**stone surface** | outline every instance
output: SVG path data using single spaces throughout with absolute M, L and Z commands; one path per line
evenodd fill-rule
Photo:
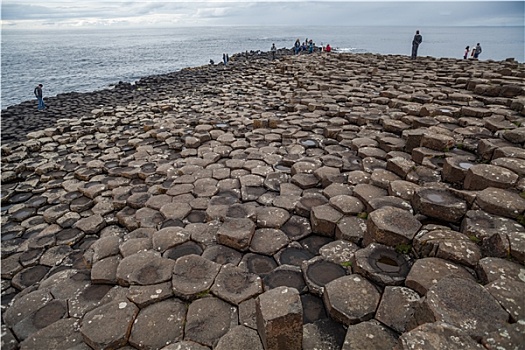
M 421 223 L 411 214 L 405 210 L 392 207 L 385 207 L 374 211 L 368 216 L 367 225 L 367 230 L 363 238 L 363 244 L 366 246 L 374 242 L 383 244 L 395 247 L 400 244 L 409 244 L 421 226 Z
M 251 242 L 251 240 L 255 231 L 255 225 L 252 220 L 246 219 L 240 219 L 228 218 L 220 227 L 217 233 L 217 241 L 221 244 L 225 245 L 238 250 L 243 251 L 247 250 Z
M 342 350 L 359 349 L 365 350 L 366 349 L 392 349 L 397 343 L 397 335 L 382 324 L 374 320 L 363 322 L 349 326 L 347 331 Z
M 191 300 L 197 297 L 201 294 L 209 291 L 221 268 L 221 265 L 200 256 L 194 255 L 187 255 L 176 260 L 173 270 L 172 285 L 174 294 L 179 297 L 186 300 Z
M 303 313 L 301 300 L 298 291 L 294 289 L 286 287 L 278 287 L 260 295 L 256 300 L 257 329 L 265 350 L 302 349 L 302 342 L 303 334 L 302 327 Z
M 259 350 L 263 350 L 263 346 L 260 338 L 257 332 L 254 330 L 240 325 L 233 328 L 220 339 L 215 349 L 220 350 L 243 350 L 248 349 Z
M 482 350 L 484 347 L 477 343 L 464 331 L 458 328 L 444 322 L 438 322 L 434 323 L 426 323 L 402 335 L 399 339 L 399 344 L 398 348 L 404 350 L 413 349 L 422 345 L 427 349 L 449 349 L 454 350 L 469 349 L 475 349 Z
M 262 282 L 261 278 L 256 274 L 250 273 L 241 268 L 228 264 L 221 268 L 210 291 L 215 295 L 233 304 L 237 305 L 246 300 L 254 297 L 263 292 Z
M 387 286 L 384 290 L 382 297 L 375 316 L 375 319 L 397 332 L 401 334 L 410 330 L 410 325 L 414 323 L 414 313 L 420 298 L 418 294 L 412 289 L 400 286 Z

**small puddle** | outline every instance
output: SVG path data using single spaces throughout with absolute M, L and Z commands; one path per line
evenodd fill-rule
M 291 168 L 287 166 L 280 164 L 278 164 L 274 166 L 274 169 L 280 171 L 284 172 L 289 173 Z
M 227 123 L 217 123 L 215 126 L 218 128 L 228 128 L 229 126 L 229 124 Z
M 459 167 L 463 169 L 467 169 L 471 168 L 474 164 L 467 162 L 460 162 L 458 165 Z
M 383 271 L 388 273 L 392 273 L 399 272 L 400 268 L 397 262 L 394 260 L 384 256 L 382 256 L 375 263 L 377 267 L 378 268 Z
M 322 287 L 331 281 L 343 276 L 346 275 L 346 270 L 340 265 L 325 261 L 318 261 L 308 266 L 306 274 L 311 281 L 317 285 Z
M 429 194 L 425 197 L 429 200 L 436 203 L 441 203 L 445 202 L 445 200 L 442 195 L 436 194 Z
M 164 258 L 168 258 L 173 260 L 177 260 L 179 258 L 183 256 L 194 254 L 197 255 L 201 255 L 203 251 L 201 247 L 197 244 L 193 242 L 187 242 L 173 248 L 168 249 L 163 255 Z
M 310 139 L 305 139 L 300 141 L 300 144 L 305 147 L 315 147 L 317 144 L 318 143 L 314 140 Z

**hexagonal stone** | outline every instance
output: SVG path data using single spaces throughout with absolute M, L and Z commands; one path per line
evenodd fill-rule
M 420 300 L 419 295 L 413 290 L 409 288 L 398 286 L 387 286 L 384 290 L 379 306 L 376 313 L 375 318 L 382 323 L 399 333 L 404 333 L 410 329 L 410 325 L 414 323 L 414 311 Z
M 93 283 L 98 283 L 117 284 L 117 269 L 119 264 L 122 259 L 119 255 L 113 256 L 102 259 L 94 263 L 91 270 L 91 279 Z
M 22 290 L 33 285 L 34 284 L 42 280 L 49 271 L 51 267 L 40 265 L 28 267 L 23 269 L 16 274 L 11 281 L 12 286 L 20 290 Z
M 320 248 L 319 253 L 323 258 L 325 260 L 337 264 L 344 266 L 348 266 L 349 262 L 352 261 L 354 254 L 359 248 L 356 244 L 345 240 L 337 240 L 324 245 Z
M 414 183 L 402 180 L 397 180 L 389 183 L 388 193 L 390 196 L 394 196 L 402 198 L 402 199 L 410 201 L 412 198 L 415 192 L 420 186 Z
M 485 348 L 474 340 L 464 331 L 445 322 L 436 322 L 434 323 L 427 323 L 415 328 L 408 332 L 401 335 L 399 339 L 399 344 L 398 346 L 400 350 L 406 350 L 418 348 L 423 344 L 430 349 L 470 350 L 482 350 Z
M 229 264 L 222 266 L 210 291 L 215 295 L 233 304 L 238 305 L 242 302 L 258 295 L 263 292 L 262 282 L 261 278 L 256 274 L 250 273 L 243 269 Z
M 79 325 L 79 320 L 74 318 L 67 318 L 58 321 L 34 333 L 20 344 L 20 348 L 24 350 L 52 349 L 61 350 L 66 350 L 73 349 L 81 343 L 81 336 L 78 329 Z
M 391 207 L 385 207 L 374 211 L 369 214 L 367 222 L 367 230 L 364 235 L 363 240 L 363 244 L 366 246 L 374 242 L 383 244 L 395 247 L 400 244 L 409 244 L 422 225 L 412 214 L 402 209 Z
M 215 195 L 218 191 L 218 189 L 217 185 L 218 181 L 212 178 L 204 178 L 202 179 L 197 179 L 194 183 L 194 185 L 193 194 L 198 197 L 211 197 Z
M 479 278 L 484 285 L 499 279 L 511 279 L 523 282 L 525 282 L 525 267 L 519 264 L 506 259 L 491 257 L 485 257 L 479 261 L 476 271 Z
M 488 334 L 482 338 L 481 343 L 488 349 L 511 349 L 519 347 L 523 340 L 523 335 L 525 332 L 525 321 L 521 320 L 516 323 L 507 325 L 495 331 Z
M 159 349 L 171 343 L 181 340 L 183 336 L 183 330 L 186 313 L 186 307 L 184 303 L 176 299 L 171 299 L 162 301 L 146 307 L 140 310 L 133 324 L 129 338 L 129 344 L 137 348 L 148 349 Z
M 221 267 L 220 265 L 200 256 L 194 255 L 187 255 L 176 260 L 173 272 L 172 284 L 173 286 L 173 291 L 175 295 L 187 300 L 191 300 L 195 298 L 200 294 L 209 290 L 211 287 Z
M 303 350 L 340 350 L 344 342 L 346 331 L 342 325 L 330 319 L 326 318 L 324 319 L 320 319 L 314 322 L 303 325 Z
M 240 262 L 242 258 L 242 254 L 238 251 L 229 247 L 218 244 L 217 245 L 213 245 L 205 249 L 203 253 L 202 252 L 202 257 L 222 265 L 229 263 L 236 265 Z
M 90 246 L 89 250 L 93 250 L 93 262 L 95 262 L 110 256 L 113 256 L 119 254 L 119 245 L 121 241 L 118 236 L 107 236 L 109 237 L 104 237 L 97 240 Z
M 480 337 L 488 332 L 496 330 L 506 324 L 509 316 L 507 313 L 483 286 L 470 279 L 462 279 L 455 277 L 447 277 L 442 279 L 429 289 L 423 302 L 425 307 L 423 319 L 428 320 L 441 321 L 462 329 L 472 336 Z
M 299 240 L 307 236 L 312 233 L 310 222 L 307 218 L 301 216 L 293 215 L 280 229 L 288 236 L 290 240 Z
M 254 235 L 251 241 L 250 248 L 252 252 L 264 254 L 269 255 L 273 255 L 279 250 L 288 244 L 289 242 L 288 236 L 282 231 L 278 229 L 268 228 L 263 228 L 255 231 Z
M 301 197 L 299 201 L 295 207 L 295 214 L 305 217 L 310 217 L 311 209 L 314 207 L 326 204 L 329 202 L 323 195 L 316 193 L 311 194 L 307 194 Z
M 87 312 L 111 300 L 111 299 L 117 292 L 118 287 L 115 287 L 111 285 L 104 285 L 86 284 L 83 288 L 76 293 L 75 296 L 68 299 L 68 309 L 70 317 L 80 318 L 84 316 L 86 312 Z
M 356 350 L 379 349 L 392 349 L 397 343 L 397 334 L 375 320 L 372 320 L 349 326 L 347 331 L 342 350 Z
M 318 178 L 313 174 L 303 173 L 299 173 L 294 175 L 291 179 L 291 183 L 296 185 L 303 190 L 317 187 L 317 186 L 319 182 Z
M 485 288 L 511 316 L 512 322 L 525 319 L 525 283 L 523 282 L 510 279 L 499 279 L 485 286 Z
M 490 187 L 483 190 L 477 194 L 475 204 L 488 213 L 515 219 L 525 211 L 525 199 L 515 192 L 497 188 Z
M 367 225 L 366 220 L 358 217 L 352 216 L 344 216 L 337 224 L 335 234 L 335 239 L 341 239 L 349 241 L 354 243 L 360 245 L 363 238 L 367 230 Z
M 307 261 L 303 261 L 301 267 L 303 272 L 303 276 L 309 288 L 310 292 L 319 296 L 323 295 L 326 284 L 342 276 L 346 275 L 346 268 L 338 264 L 324 260 L 321 256 L 317 256 Z
M 252 350 L 263 350 L 263 346 L 260 338 L 258 334 L 255 330 L 240 325 L 233 328 L 226 333 L 219 341 L 217 345 L 214 349 L 219 350 L 244 350 L 248 349 Z
M 358 214 L 364 211 L 365 207 L 363 203 L 357 198 L 352 196 L 346 195 L 337 195 L 330 198 L 330 204 L 335 208 L 342 213 L 346 215 Z
M 449 276 L 455 276 L 464 279 L 474 280 L 474 277 L 463 267 L 443 259 L 435 258 L 424 258 L 416 260 L 409 273 L 405 281 L 406 286 L 416 291 L 421 295 L 425 295 L 429 289 L 440 280 Z
M 468 169 L 477 164 L 469 157 L 446 157 L 444 161 L 442 171 L 444 180 L 453 183 L 463 183 Z
M 169 259 L 161 258 L 159 254 L 152 251 L 142 251 L 122 259 L 117 269 L 117 277 L 118 283 L 125 286 L 137 284 L 140 285 L 150 285 L 168 281 L 172 278 L 172 273 L 175 261 Z
M 139 310 L 134 304 L 128 301 L 119 300 L 115 300 L 99 307 L 89 312 L 84 316 L 80 330 L 85 342 L 93 348 L 117 348 L 126 344 L 128 339 L 133 322 Z
M 371 207 L 369 205 L 369 201 L 373 199 L 373 198 L 382 197 L 387 195 L 387 190 L 368 184 L 357 184 L 354 189 L 354 196 L 361 200 L 362 203 L 367 207 L 367 211 L 370 211 Z
M 467 203 L 462 199 L 453 194 L 452 192 L 445 189 L 422 188 L 422 189 L 416 191 L 412 199 L 412 203 L 416 211 L 424 215 L 444 221 L 458 223 L 467 212 Z
M 257 329 L 262 341 L 265 350 L 280 350 L 285 348 L 291 350 L 301 350 L 303 334 L 302 330 L 303 312 L 301 300 L 298 291 L 292 288 L 284 287 L 279 287 L 261 294 L 256 300 Z
M 190 304 L 188 308 L 184 333 L 185 339 L 209 346 L 215 346 L 221 338 L 232 328 L 238 325 L 238 317 L 237 308 L 220 299 L 213 297 L 205 297 L 196 300 Z
M 287 210 L 281 208 L 271 207 L 262 207 L 256 209 L 257 221 L 257 227 L 279 228 L 291 217 Z
M 476 164 L 469 168 L 465 176 L 464 184 L 464 188 L 468 190 L 482 190 L 491 187 L 507 189 L 513 187 L 518 180 L 519 176 L 512 171 L 502 167 L 488 164 Z
M 332 237 L 335 235 L 335 231 L 336 225 L 341 218 L 343 217 L 343 213 L 337 210 L 328 204 L 317 206 L 312 208 L 310 218 L 311 223 L 312 227 L 312 232 L 325 236 Z
M 356 324 L 373 318 L 381 296 L 378 290 L 368 281 L 359 275 L 353 273 L 352 275 L 344 276 L 334 280 L 327 284 L 323 296 L 324 305 L 333 319 L 346 325 Z
M 36 290 L 19 297 L 15 299 L 12 305 L 3 312 L 3 320 L 8 327 L 12 327 L 21 321 L 35 312 L 43 306 L 53 300 L 53 296 L 46 290 Z
M 26 339 L 34 333 L 50 325 L 59 320 L 68 316 L 67 307 L 67 302 L 62 300 L 52 300 L 13 326 L 13 331 L 17 338 L 21 341 Z
M 162 215 L 167 219 L 177 219 L 182 220 L 190 213 L 192 209 L 189 203 L 167 203 L 162 206 L 159 210 Z
M 127 295 L 126 295 L 129 300 L 136 304 L 139 308 L 143 308 L 154 303 L 156 303 L 169 298 L 173 295 L 173 293 L 171 281 L 158 284 L 145 286 L 140 286 L 134 285 L 129 287 Z
M 471 267 L 475 267 L 481 258 L 481 251 L 479 247 L 464 234 L 450 230 L 423 230 L 417 234 L 413 241 L 413 246 L 419 257 L 437 257 Z
M 180 227 L 168 227 L 161 229 L 153 234 L 152 239 L 153 248 L 158 251 L 162 253 L 171 248 L 175 247 L 184 243 L 190 240 L 190 232 L 187 231 Z
M 432 133 L 427 133 L 422 136 L 421 142 L 419 146 L 429 148 L 434 150 L 443 151 L 446 149 L 451 148 L 455 145 L 455 141 L 453 137 L 447 136 L 442 134 Z
M 96 234 L 100 232 L 106 225 L 105 221 L 100 214 L 96 214 L 85 218 L 80 219 L 75 223 L 74 227 L 82 231 L 87 234 Z
M 410 270 L 410 262 L 407 256 L 397 253 L 394 248 L 380 244 L 373 243 L 365 248 L 355 252 L 352 267 L 354 272 L 362 275 L 372 281 L 383 287 L 389 285 L 402 285 Z
M 386 170 L 390 171 L 403 179 L 406 178 L 407 174 L 412 171 L 416 164 L 415 162 L 409 159 L 406 159 L 402 157 L 394 157 L 387 160 Z M 400 180 L 398 179 L 393 181 Z
M 218 243 L 222 244 L 241 251 L 247 250 L 251 242 L 251 240 L 255 231 L 255 224 L 250 219 L 244 218 L 226 218 L 224 222 L 217 231 L 217 239 Z

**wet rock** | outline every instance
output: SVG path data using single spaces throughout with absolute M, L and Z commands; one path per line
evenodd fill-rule
M 414 313 L 420 299 L 419 295 L 412 289 L 400 286 L 387 286 L 384 290 L 380 303 L 375 316 L 375 319 L 399 333 L 401 334 L 410 330 L 410 325 L 414 323 Z
M 468 333 L 456 327 L 445 322 L 437 322 L 433 323 L 426 323 L 402 335 L 399 339 L 399 349 L 404 350 L 412 349 L 423 344 L 430 349 L 434 349 L 469 350 L 474 349 L 481 350 L 484 348 L 471 338 Z
M 372 243 L 365 248 L 356 251 L 352 260 L 352 268 L 355 273 L 359 274 L 376 283 L 382 287 L 396 285 L 402 285 L 410 270 L 411 265 L 407 256 L 397 253 L 394 248 L 380 244 Z
M 81 324 L 80 331 L 85 342 L 93 348 L 115 348 L 125 345 L 128 339 L 133 322 L 139 310 L 134 304 L 128 301 L 116 300 L 101 306 L 87 313 L 83 319 Z
M 204 297 L 204 298 L 196 300 L 189 305 L 186 318 L 186 322 L 184 332 L 184 338 L 188 341 L 192 341 L 212 347 L 216 345 L 222 336 L 223 336 L 232 328 L 238 325 L 238 313 L 236 308 L 218 298 L 212 297 Z
M 397 343 L 397 335 L 392 331 L 375 320 L 372 320 L 349 326 L 347 331 L 342 350 L 359 349 L 365 350 L 366 349 L 392 349 Z
M 326 284 L 342 276 L 346 275 L 346 269 L 342 266 L 325 260 L 319 256 L 302 263 L 302 269 L 304 278 L 309 288 L 310 292 L 314 293 L 319 296 L 323 295 Z
M 445 189 L 423 188 L 416 191 L 413 197 L 412 202 L 415 210 L 420 213 L 427 216 L 448 222 L 458 223 L 467 212 L 467 206 L 466 202 L 452 193 L 452 192 Z
M 385 207 L 374 211 L 368 216 L 367 225 L 367 230 L 364 235 L 363 240 L 363 244 L 366 246 L 374 242 L 388 245 L 394 247 L 400 244 L 409 244 L 421 226 L 421 223 L 411 214 L 405 210 L 392 207 Z
M 442 170 L 444 180 L 453 183 L 463 183 L 468 169 L 475 165 L 475 162 L 469 157 L 445 157 Z
M 263 345 L 266 350 L 293 349 L 302 349 L 302 337 L 303 339 L 302 325 L 303 313 L 301 301 L 298 291 L 294 289 L 286 287 L 278 287 L 262 294 L 256 299 L 257 325 L 257 329 L 262 341 Z
M 380 293 L 369 281 L 357 274 L 344 276 L 334 280 L 325 286 L 325 291 L 323 295 L 323 301 L 328 312 L 333 319 L 346 325 L 350 325 L 370 320 L 374 315 L 380 300 Z
M 453 276 L 469 280 L 473 280 L 474 278 L 465 268 L 443 259 L 435 258 L 423 258 L 415 261 L 406 279 L 405 284 L 408 287 L 416 291 L 421 295 L 425 295 L 430 288 L 442 279 L 449 276 Z
M 186 305 L 177 299 L 171 299 L 162 301 L 146 307 L 139 311 L 133 324 L 129 338 L 129 344 L 137 348 L 150 349 L 158 349 L 171 343 L 181 340 L 183 336 L 183 330 L 186 313 Z
M 259 337 L 258 333 L 254 330 L 241 325 L 233 328 L 226 333 L 219 341 L 214 349 L 221 350 L 243 350 L 248 349 L 259 350 L 263 350 L 263 346 Z

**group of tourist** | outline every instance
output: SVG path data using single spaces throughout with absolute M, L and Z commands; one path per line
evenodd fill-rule
M 318 50 L 320 51 L 331 52 L 331 48 L 329 44 L 325 45 L 327 46 L 322 46 L 318 48 L 316 46 L 312 39 L 305 38 L 307 39 L 301 44 L 300 39 L 297 39 L 293 47 L 294 54 L 298 54 L 302 52 L 313 53 L 313 52 Z
M 470 50 L 470 46 L 466 46 L 464 56 L 464 57 L 462 58 L 467 59 L 469 55 L 469 51 L 471 53 L 471 57 L 477 60 L 482 51 L 482 49 L 480 45 L 480 43 L 477 43 L 476 47 L 473 48 L 471 52 Z
M 419 32 L 419 30 L 417 30 L 412 42 L 412 50 L 411 59 L 416 59 L 419 45 L 422 43 L 422 36 Z M 473 58 L 477 60 L 482 51 L 482 49 L 479 42 L 476 46 L 470 51 L 470 46 L 466 46 L 463 59 L 467 59 L 470 52 L 472 59 Z

